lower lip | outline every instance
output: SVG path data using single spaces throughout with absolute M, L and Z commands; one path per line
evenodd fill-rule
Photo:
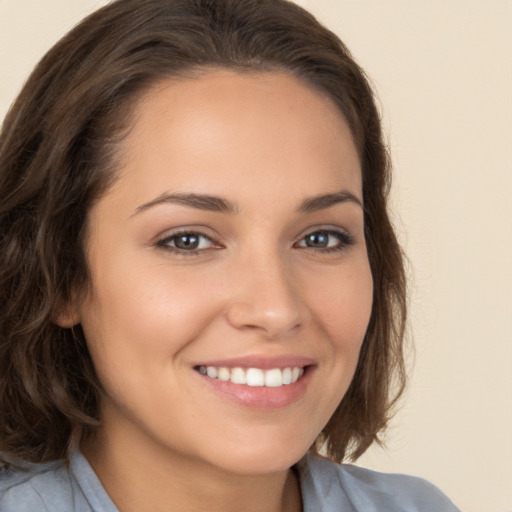
M 198 372 L 195 373 L 213 390 L 229 400 L 246 407 L 260 409 L 277 409 L 285 407 L 298 401 L 305 393 L 311 378 L 313 367 L 307 367 L 302 377 L 294 383 L 277 387 L 255 386 L 253 387 L 240 384 L 235 384 L 229 381 L 223 381 L 219 379 L 211 378 Z

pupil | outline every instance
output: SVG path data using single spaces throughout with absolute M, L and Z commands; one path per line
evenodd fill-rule
M 189 234 L 184 234 L 186 235 L 181 235 L 176 239 L 175 244 L 177 248 L 184 249 L 197 249 L 199 242 L 199 238 L 197 235 Z
M 310 247 L 326 247 L 328 243 L 328 238 L 326 234 L 324 233 L 313 233 L 315 234 L 311 234 L 307 237 L 306 244 Z

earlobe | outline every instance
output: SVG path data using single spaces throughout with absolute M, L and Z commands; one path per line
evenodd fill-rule
M 71 328 L 80 323 L 80 315 L 78 309 L 73 305 L 68 305 L 68 306 L 61 308 L 59 312 L 54 315 L 53 322 L 57 325 L 63 328 Z

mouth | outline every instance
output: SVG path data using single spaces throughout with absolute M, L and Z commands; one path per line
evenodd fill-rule
M 296 383 L 304 374 L 307 367 L 296 366 L 292 366 L 281 368 L 264 369 L 255 367 L 244 368 L 240 367 L 229 368 L 224 366 L 209 366 L 201 365 L 194 367 L 196 371 L 209 378 L 240 385 L 252 387 L 258 387 L 277 388 L 290 385 Z
M 211 390 L 218 396 L 233 403 L 254 409 L 277 409 L 291 405 L 302 400 L 306 393 L 317 365 L 314 361 L 304 358 L 289 357 L 269 359 L 255 357 L 235 360 L 210 362 L 197 365 L 193 367 L 196 373 L 207 386 Z

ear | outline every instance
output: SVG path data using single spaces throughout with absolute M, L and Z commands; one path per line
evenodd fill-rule
M 67 304 L 67 305 L 60 307 L 58 311 L 53 315 L 53 322 L 57 325 L 63 328 L 71 328 L 80 323 L 80 316 L 78 308 L 75 304 Z

